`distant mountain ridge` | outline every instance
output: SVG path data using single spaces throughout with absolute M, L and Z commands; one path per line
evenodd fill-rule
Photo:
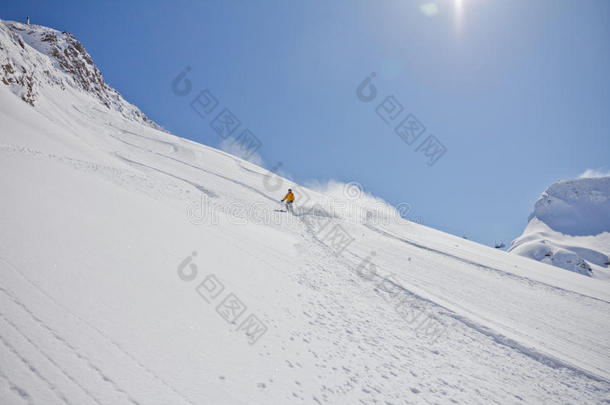
M 511 243 L 509 251 L 543 262 L 588 276 L 603 278 L 610 278 L 608 271 L 610 250 L 610 177 L 600 177 L 598 178 L 583 178 L 559 181 L 551 185 L 541 196 L 535 204 L 534 210 L 528 219 L 528 224 L 522 235 Z
M 44 89 L 50 87 L 58 88 L 64 91 L 70 89 L 85 93 L 95 98 L 106 108 L 120 112 L 126 119 L 142 123 L 153 128 L 163 130 L 163 128 L 149 118 L 136 107 L 125 100 L 120 93 L 105 82 L 101 73 L 84 47 L 71 33 L 37 25 L 0 20 L 0 83 L 8 86 L 12 92 L 31 105 L 35 105 L 39 100 Z

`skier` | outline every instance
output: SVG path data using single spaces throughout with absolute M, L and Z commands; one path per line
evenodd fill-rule
M 292 212 L 293 212 L 292 205 L 295 199 L 295 197 L 291 189 L 288 189 L 288 191 L 284 198 L 280 201 L 282 202 L 286 201 L 286 210 Z

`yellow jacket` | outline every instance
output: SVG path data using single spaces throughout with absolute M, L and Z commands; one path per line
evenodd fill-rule
M 295 200 L 294 193 L 293 195 L 292 191 L 289 191 L 282 200 L 283 201 L 289 202 L 293 202 Z

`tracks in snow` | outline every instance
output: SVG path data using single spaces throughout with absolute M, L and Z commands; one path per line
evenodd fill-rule
M 429 299 L 386 278 L 387 282 L 407 291 L 422 300 L 427 301 L 445 310 L 443 314 L 486 336 L 491 338 L 498 343 L 508 347 L 547 366 L 554 368 L 564 368 L 572 371 L 599 382 L 610 383 L 608 378 L 574 364 L 542 350 L 522 343 L 474 320 L 447 307 L 439 302 L 444 302 L 461 309 L 460 305 L 442 298 L 437 300 Z M 609 304 L 605 300 L 572 291 L 523 277 L 448 253 L 413 242 L 380 229 L 369 224 L 364 224 L 370 229 L 384 236 L 439 255 L 493 272 L 503 277 L 508 277 L 518 282 L 524 282 L 530 285 L 552 291 L 562 295 L 571 295 L 578 300 L 585 299 L 590 299 L 602 304 Z M 467 309 L 463 308 L 466 314 L 471 312 Z
M 51 336 L 63 349 L 81 362 L 89 372 L 96 375 L 97 383 L 101 382 L 127 402 L 133 405 L 143 405 L 123 388 L 93 360 L 78 349 L 57 331 L 37 315 L 21 300 L 14 294 L 4 287 L 0 287 L 0 296 L 6 297 L 41 329 Z M 117 342 L 100 329 L 63 306 L 41 288 L 14 265 L 4 258 L 0 257 L 0 262 L 4 262 L 10 268 L 24 281 L 36 290 L 54 306 L 60 309 L 62 313 L 77 321 L 81 326 L 85 326 L 100 338 L 101 343 L 110 346 L 123 355 L 125 360 L 166 388 L 172 393 L 176 401 L 194 405 L 196 404 L 152 370 L 143 364 Z M 0 311 L 0 317 L 20 336 L 22 341 L 28 343 L 49 363 L 88 396 L 94 403 L 102 404 L 101 400 L 86 388 L 43 348 L 18 327 L 15 321 L 11 320 L 4 311 Z M 63 402 L 71 404 L 64 394 L 36 367 L 31 364 L 27 357 L 4 337 L 0 333 L 0 340 L 6 348 L 18 358 L 31 372 L 48 386 Z M 109 403 L 117 403 L 116 399 Z
M 518 275 L 499 269 L 481 264 L 481 263 L 458 256 L 453 254 L 429 247 L 420 244 L 402 237 L 394 235 L 386 231 L 366 223 L 364 224 L 367 228 L 384 236 L 412 246 L 421 249 L 429 251 L 457 261 L 478 267 L 488 271 L 492 271 L 505 277 L 535 285 L 542 286 L 546 288 L 558 291 L 564 294 L 572 294 L 597 301 L 607 304 L 610 304 L 610 302 L 602 299 L 566 289 Z

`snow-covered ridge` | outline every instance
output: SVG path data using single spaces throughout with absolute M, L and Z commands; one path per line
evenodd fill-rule
M 56 87 L 65 91 L 69 89 L 83 92 L 95 98 L 108 109 L 120 112 L 126 118 L 159 129 L 163 129 L 143 114 L 138 108 L 124 100 L 120 93 L 105 83 L 101 73 L 84 47 L 71 33 L 37 25 L 0 20 L 0 82 L 8 86 L 12 92 L 31 105 L 35 105 L 41 96 L 42 90 L 46 87 Z
M 610 177 L 584 178 L 560 181 L 550 186 L 535 203 L 534 210 L 528 219 L 528 224 L 523 234 L 512 243 L 509 251 L 588 276 L 607 278 L 610 252 Z

